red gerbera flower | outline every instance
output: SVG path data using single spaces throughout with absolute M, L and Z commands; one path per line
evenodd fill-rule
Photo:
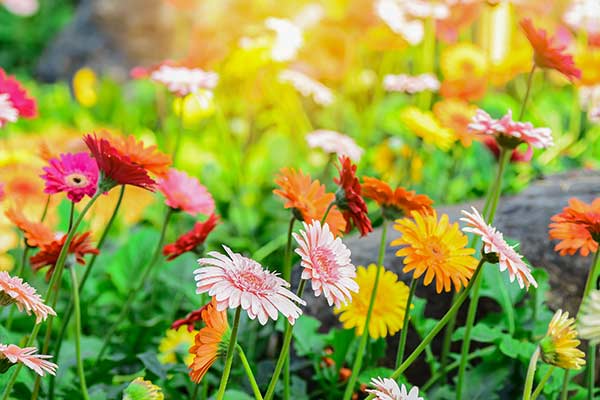
M 367 214 L 368 212 L 366 204 L 364 200 L 361 196 L 361 186 L 356 174 L 357 166 L 353 164 L 349 157 L 344 155 L 339 158 L 340 164 L 338 168 L 340 174 L 339 178 L 334 179 L 334 182 L 340 186 L 336 194 L 336 203 L 342 212 L 346 222 L 346 234 L 350 231 L 353 224 L 359 229 L 362 237 L 373 230 L 372 226 Z
M 546 31 L 542 29 L 536 29 L 531 20 L 527 18 L 521 20 L 520 24 L 524 31 L 526 36 L 533 48 L 534 52 L 534 61 L 537 67 L 547 68 L 556 70 L 563 74 L 570 79 L 581 77 L 581 71 L 576 67 L 572 55 L 564 53 L 566 46 L 557 44 L 554 37 L 548 35 Z
M 46 279 L 50 278 L 53 272 L 59 256 L 68 235 L 64 235 L 62 238 L 42 245 L 39 252 L 30 258 L 31 265 L 35 272 L 46 266 L 50 267 L 46 274 Z M 74 256 L 77 263 L 85 266 L 85 255 L 90 254 L 99 254 L 99 250 L 93 247 L 91 240 L 91 232 L 86 232 L 86 233 L 75 235 L 69 247 L 68 253 Z
M 188 331 L 189 332 L 193 332 L 196 328 L 196 324 L 203 321 L 202 316 L 202 312 L 212 303 L 208 303 L 198 309 L 191 312 L 187 314 L 184 318 L 178 319 L 171 324 L 171 329 L 176 330 L 185 325 Z
M 0 68 L 0 95 L 9 107 L 17 112 L 17 117 L 28 118 L 34 118 L 37 114 L 36 102 L 32 98 L 28 97 L 27 93 L 18 81 L 14 77 L 6 75 L 4 69 Z M 0 117 L 0 127 L 7 119 Z M 12 117 L 8 120 L 12 121 Z
M 204 222 L 197 222 L 194 226 L 192 230 L 184 234 L 180 237 L 174 243 L 168 244 L 163 248 L 163 253 L 167 258 L 168 262 L 174 259 L 187 252 L 193 251 L 202 245 L 203 245 L 209 233 L 214 229 L 218 222 L 218 218 L 214 213 Z
M 127 156 L 119 152 L 107 139 L 88 134 L 84 137 L 84 141 L 89 149 L 98 166 L 101 173 L 101 177 L 99 185 L 100 190 L 104 192 L 109 190 L 116 185 L 130 185 L 137 186 L 152 191 L 154 190 L 155 181 L 149 177 L 147 170 L 136 164 Z

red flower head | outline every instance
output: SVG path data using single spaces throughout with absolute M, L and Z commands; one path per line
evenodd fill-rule
M 338 168 L 340 174 L 339 178 L 334 179 L 335 183 L 340 186 L 336 194 L 336 203 L 342 212 L 347 224 L 346 229 L 347 234 L 351 229 L 353 223 L 358 228 L 362 236 L 364 236 L 373 230 L 372 226 L 367 214 L 368 212 L 366 204 L 361 195 L 361 186 L 356 174 L 357 166 L 353 164 L 349 157 L 344 155 L 339 158 L 340 164 Z
M 39 252 L 30 258 L 31 265 L 35 272 L 46 266 L 50 267 L 46 274 L 46 279 L 50 278 L 54 270 L 57 260 L 68 235 L 64 235 L 62 238 L 42 245 Z M 77 263 L 85 266 L 85 255 L 90 254 L 99 254 L 99 250 L 93 247 L 91 240 L 91 232 L 86 232 L 86 233 L 75 235 L 69 247 L 68 253 L 74 256 Z
M 101 174 L 99 188 L 102 192 L 106 192 L 116 185 L 131 185 L 140 187 L 148 190 L 153 191 L 155 183 L 149 176 L 146 169 L 135 163 L 127 156 L 118 151 L 107 139 L 99 138 L 95 135 L 88 134 L 83 138 L 97 164 Z
M 16 112 L 16 117 L 29 118 L 34 118 L 37 114 L 37 109 L 35 101 L 27 95 L 26 91 L 16 79 L 11 76 L 7 76 L 4 70 L 0 67 L 0 99 L 5 108 L 10 108 L 10 113 L 14 118 L 15 110 Z M 0 117 L 0 126 L 3 126 L 6 121 L 14 122 L 16 119 L 11 117 L 11 118 L 2 117 L 4 111 Z
M 512 150 L 510 162 L 516 163 L 527 162 L 531 161 L 533 154 L 533 149 L 531 145 L 527 144 L 527 149 L 522 149 L 516 148 Z M 497 161 L 500 155 L 500 148 L 497 142 L 493 137 L 489 136 L 484 136 L 482 139 L 483 143 L 486 147 L 494 156 Z
M 178 319 L 171 324 L 171 329 L 178 330 L 181 326 L 186 325 L 188 332 L 193 332 L 196 328 L 196 324 L 203 321 L 202 316 L 202 312 L 206 310 L 211 303 L 208 303 L 196 310 L 189 313 L 182 319 Z
M 567 46 L 557 44 L 554 37 L 549 36 L 545 30 L 541 29 L 536 29 L 531 20 L 527 18 L 521 20 L 520 24 L 524 31 L 526 36 L 533 48 L 534 52 L 534 62 L 537 67 L 553 69 L 563 74 L 570 80 L 581 77 L 581 71 L 576 68 L 573 58 L 570 54 L 563 53 Z
M 174 243 L 168 244 L 163 248 L 163 254 L 167 257 L 167 261 L 171 261 L 183 254 L 187 252 L 194 251 L 204 244 L 205 241 L 210 232 L 214 229 L 218 222 L 218 218 L 214 213 L 204 222 L 197 222 L 194 226 L 192 230 L 184 234 L 180 237 Z

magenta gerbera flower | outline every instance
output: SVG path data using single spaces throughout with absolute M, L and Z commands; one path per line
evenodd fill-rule
M 58 366 L 52 362 L 45 360 L 53 356 L 36 354 L 37 349 L 34 347 L 21 348 L 13 344 L 5 345 L 0 343 L 0 372 L 6 371 L 11 366 L 17 363 L 21 363 L 31 369 L 39 375 L 43 376 L 47 373 L 55 375 Z
M 355 280 L 356 270 L 350 259 L 351 252 L 342 242 L 341 238 L 335 238 L 326 223 L 322 227 L 319 221 L 315 220 L 309 225 L 303 222 L 304 230 L 300 230 L 300 235 L 293 233 L 294 238 L 300 247 L 295 250 L 301 257 L 301 266 L 304 268 L 301 277 L 310 281 L 316 297 L 323 293 L 329 305 L 341 306 L 353 298 L 350 292 L 358 292 L 359 287 Z
M 0 95 L 4 95 L 0 103 L 3 104 L 1 117 L 0 118 L 0 127 L 4 125 L 7 122 L 15 122 L 14 113 L 17 112 L 17 117 L 26 118 L 34 118 L 37 114 L 37 110 L 35 101 L 29 97 L 26 91 L 14 77 L 6 75 L 4 69 L 0 68 Z
M 99 173 L 97 165 L 94 159 L 87 153 L 82 152 L 74 154 L 70 153 L 65 154 L 61 154 L 59 159 L 54 158 L 49 161 L 49 166 L 44 168 L 45 174 L 41 176 L 45 181 L 45 193 L 54 194 L 62 192 L 66 192 L 69 199 L 74 202 L 79 202 L 86 195 L 91 197 L 96 193 Z
M 55 311 L 50 307 L 45 305 L 41 297 L 35 289 L 18 277 L 11 277 L 6 271 L 0 271 L 0 307 L 14 303 L 20 311 L 25 310 L 29 316 L 33 312 L 36 317 L 36 323 L 39 323 L 46 319 L 48 315 L 56 315 Z
M 207 293 L 215 298 L 218 312 L 229 308 L 234 309 L 241 306 L 248 314 L 251 319 L 257 318 L 261 324 L 265 325 L 269 318 L 276 320 L 279 312 L 285 316 L 292 325 L 302 313 L 301 309 L 294 303 L 305 305 L 304 301 L 287 289 L 291 285 L 276 274 L 265 269 L 257 262 L 238 253 L 233 253 L 228 247 L 223 245 L 227 255 L 212 251 L 208 253 L 209 257 L 199 259 L 198 262 L 201 267 L 194 271 L 198 294 Z
M 213 213 L 215 206 L 214 200 L 206 188 L 195 178 L 190 176 L 184 172 L 174 169 L 170 169 L 165 177 L 158 179 L 157 186 L 158 190 L 165 196 L 165 203 L 171 208 L 184 211 L 194 216 L 200 213 L 208 215 Z
M 508 271 L 511 283 L 516 278 L 521 288 L 532 286 L 537 287 L 538 285 L 531 273 L 529 268 L 522 259 L 522 256 L 515 251 L 514 247 L 510 246 L 504 239 L 502 233 L 498 231 L 493 227 L 487 224 L 483 218 L 474 207 L 471 213 L 463 210 L 462 214 L 466 216 L 460 220 L 467 223 L 468 227 L 463 228 L 463 231 L 475 234 L 482 238 L 483 246 L 483 251 L 487 256 L 492 255 L 492 260 L 497 258 L 500 271 Z

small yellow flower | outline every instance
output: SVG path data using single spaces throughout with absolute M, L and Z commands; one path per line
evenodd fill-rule
M 123 396 L 123 400 L 164 400 L 164 396 L 162 391 L 160 387 L 156 385 L 152 384 L 152 382 L 138 377 L 130 383 L 124 391 Z
M 186 329 L 181 328 L 177 330 L 170 329 L 166 331 L 165 337 L 161 339 L 158 349 L 159 349 L 159 354 L 158 358 L 160 362 L 164 364 L 177 362 L 177 355 L 182 356 L 186 365 L 190 365 L 193 360 L 193 355 L 189 353 L 189 349 L 194 343 L 194 337 L 199 332 L 195 330 L 190 332 Z
M 78 70 L 73 77 L 73 92 L 76 99 L 79 103 L 85 107 L 91 107 L 96 104 L 97 100 L 96 85 L 97 80 L 95 72 L 89 68 L 85 67 Z
M 488 65 L 488 60 L 483 50 L 470 43 L 458 43 L 445 49 L 442 53 L 440 59 L 440 67 L 445 79 L 450 80 L 463 79 L 469 77 L 482 77 L 487 73 Z
M 416 107 L 410 106 L 402 110 L 400 114 L 400 120 L 408 129 L 424 140 L 424 142 L 434 145 L 443 150 L 446 151 L 450 149 L 455 139 L 453 132 L 449 129 L 442 127 L 439 122 L 435 117 L 431 111 L 423 111 Z
M 581 343 L 577 339 L 577 332 L 574 327 L 575 319 L 569 317 L 568 312 L 562 312 L 562 310 L 558 310 L 553 317 L 549 325 L 547 333 L 540 343 L 541 357 L 545 363 L 557 366 L 566 369 L 580 369 L 585 363 L 585 354 L 576 347 Z
M 582 72 L 581 80 L 580 81 L 581 85 L 590 86 L 600 84 L 600 51 L 596 50 L 590 50 L 587 46 L 585 50 L 578 53 L 575 58 L 576 65 Z
M 381 266 L 380 278 L 369 326 L 369 336 L 374 339 L 393 335 L 402 329 L 409 291 L 408 286 L 398 279 L 397 275 Z M 359 336 L 363 333 L 372 290 L 377 272 L 377 267 L 374 263 L 365 268 L 364 266 L 358 266 L 356 281 L 360 287 L 358 293 L 352 293 L 352 301 L 347 305 L 334 309 L 334 313 L 339 315 L 340 321 L 346 329 L 356 328 L 356 335 Z

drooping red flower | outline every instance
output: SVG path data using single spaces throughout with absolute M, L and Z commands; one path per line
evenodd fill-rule
M 29 97 L 26 91 L 14 77 L 7 75 L 4 69 L 0 68 L 0 95 L 11 109 L 17 112 L 17 117 L 26 118 L 34 118 L 37 114 L 37 108 L 35 100 Z M 6 120 L 14 122 L 12 118 L 8 119 L 0 118 L 0 126 L 2 126 Z
M 171 261 L 185 253 L 193 251 L 204 244 L 205 241 L 210 232 L 214 229 L 218 222 L 219 218 L 213 213 L 205 222 L 197 222 L 194 226 L 192 230 L 182 235 L 173 243 L 165 245 L 163 249 L 163 255 L 167 256 L 167 261 Z
M 37 271 L 44 267 L 48 266 L 50 267 L 46 274 L 46 279 L 49 280 L 53 272 L 59 256 L 67 237 L 66 233 L 62 238 L 42 245 L 39 252 L 30 258 L 31 265 L 34 271 Z M 82 265 L 85 265 L 85 255 L 90 254 L 99 254 L 99 250 L 92 245 L 91 240 L 91 232 L 86 232 L 84 233 L 75 235 L 69 247 L 68 253 L 75 257 L 76 262 Z
M 520 24 L 524 31 L 526 36 L 533 48 L 534 52 L 534 59 L 535 65 L 541 68 L 546 68 L 553 69 L 563 74 L 570 80 L 581 77 L 581 71 L 575 65 L 573 58 L 570 54 L 565 53 L 566 46 L 558 44 L 554 37 L 548 35 L 546 31 L 542 29 L 536 29 L 529 17 L 521 20 Z
M 191 312 L 187 314 L 184 318 L 178 319 L 171 324 L 171 329 L 176 330 L 185 325 L 188 331 L 191 332 L 197 329 L 197 324 L 202 321 L 202 312 L 207 309 L 207 307 L 212 303 L 208 303 L 198 309 Z
M 150 178 L 146 169 L 135 163 L 127 156 L 118 151 L 106 138 L 99 138 L 94 134 L 89 134 L 84 137 L 84 141 L 91 153 L 97 164 L 101 174 L 99 186 L 100 190 L 104 192 L 109 190 L 116 185 L 131 185 L 154 191 L 155 181 Z
M 356 225 L 363 237 L 373 230 L 370 219 L 368 217 L 368 212 L 366 204 L 361 195 L 361 186 L 356 174 L 357 166 L 353 164 L 350 158 L 342 155 L 339 159 L 340 164 L 338 168 L 340 174 L 339 178 L 335 178 L 334 181 L 339 187 L 336 196 L 336 203 L 342 212 L 346 222 L 346 233 L 350 232 L 352 225 Z

